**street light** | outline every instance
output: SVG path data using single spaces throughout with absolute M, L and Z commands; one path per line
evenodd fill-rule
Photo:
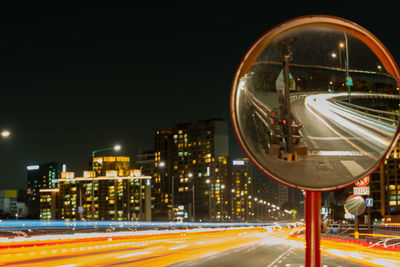
M 92 220 L 94 220 L 95 209 L 94 196 L 94 180 L 95 176 L 94 165 L 94 158 L 96 153 L 99 152 L 115 150 L 113 151 L 119 151 L 121 150 L 121 146 L 118 144 L 114 145 L 116 146 L 110 147 L 94 150 L 92 152 Z
M 339 60 L 340 68 L 342 67 L 342 63 L 341 48 L 342 50 L 345 46 L 343 42 L 340 42 L 339 45 L 339 51 L 338 49 L 339 53 Z
M 8 138 L 10 135 L 11 134 L 9 130 L 2 130 L 1 133 L 1 137 L 4 138 Z
M 235 189 L 231 189 L 231 214 L 232 220 L 236 219 L 234 217 L 235 213 L 234 206 L 234 198 L 236 190 Z
M 164 180 L 165 176 L 164 177 L 165 173 L 166 163 L 165 161 L 160 161 L 157 163 L 156 161 L 156 165 L 155 165 L 158 170 L 159 177 L 158 178 L 160 179 L 161 183 L 162 184 Z M 173 193 L 174 181 L 172 178 L 171 195 L 171 203 L 173 207 L 174 198 Z M 172 207 L 172 210 L 170 214 L 171 220 L 172 222 L 174 215 L 174 211 Z
M 193 175 L 193 173 L 188 173 L 188 178 L 191 178 L 192 186 L 192 221 L 195 221 L 195 185 Z
M 211 223 L 211 212 L 212 214 L 211 205 L 211 183 L 210 179 L 206 179 L 206 184 L 209 184 L 209 193 L 208 191 L 209 198 L 209 202 L 208 206 L 209 210 L 209 219 Z

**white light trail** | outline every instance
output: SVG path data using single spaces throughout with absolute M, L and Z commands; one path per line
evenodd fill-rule
M 343 139 L 354 147 L 355 147 L 355 144 L 340 134 L 335 130 L 326 122 L 324 118 L 328 119 L 333 122 L 337 126 L 347 131 L 352 133 L 356 136 L 361 136 L 377 145 L 380 149 L 384 150 L 390 145 L 390 141 L 372 132 L 367 130 L 353 121 L 357 120 L 354 114 L 347 110 L 334 104 L 328 100 L 334 97 L 345 95 L 342 93 L 340 94 L 324 94 L 312 95 L 305 98 L 304 102 L 307 109 L 311 113 L 327 126 L 331 130 L 336 134 L 343 137 Z M 376 126 L 376 122 L 370 122 L 370 124 Z M 360 150 L 357 146 L 356 148 Z
M 167 249 L 169 250 L 175 250 L 183 248 L 188 247 L 188 245 L 180 245 L 182 246 L 178 246 Z
M 132 257 L 137 256 L 146 255 L 152 253 L 150 252 L 142 251 L 144 252 L 138 252 L 126 254 L 116 257 L 117 258 L 119 259 Z

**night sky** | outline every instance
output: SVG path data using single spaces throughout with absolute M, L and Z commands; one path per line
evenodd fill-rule
M 26 188 L 26 165 L 56 161 L 67 163 L 71 169 L 81 172 L 87 166 L 92 150 L 112 146 L 118 142 L 123 148 L 120 154 L 133 157 L 142 146 L 144 150 L 152 150 L 155 130 L 170 127 L 178 123 L 192 122 L 212 118 L 221 118 L 230 121 L 229 110 L 230 89 L 235 70 L 246 51 L 262 34 L 277 24 L 294 17 L 312 14 L 322 14 L 338 16 L 354 21 L 374 33 L 388 48 L 396 60 L 400 60 L 400 40 L 397 2 L 381 1 L 358 5 L 335 1 L 323 6 L 315 1 L 309 4 L 303 1 L 264 1 L 263 5 L 247 2 L 234 2 L 225 7 L 202 4 L 177 4 L 173 1 L 161 6 L 156 3 L 132 5 L 117 5 L 110 1 L 108 5 L 100 5 L 96 2 L 62 6 L 24 6 L 0 8 L 0 129 L 8 128 L 13 132 L 8 140 L 0 140 L 0 189 Z M 230 128 L 230 150 L 233 157 L 244 156 Z

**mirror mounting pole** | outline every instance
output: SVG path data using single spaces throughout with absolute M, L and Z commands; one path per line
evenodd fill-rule
M 306 190 L 306 194 L 305 201 L 306 199 L 305 216 L 305 221 L 306 227 L 305 231 L 306 245 L 306 258 L 305 262 L 307 267 L 321 267 L 320 241 L 321 215 L 321 191 L 312 191 Z

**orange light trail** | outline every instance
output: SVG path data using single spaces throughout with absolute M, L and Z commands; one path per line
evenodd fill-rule
M 217 230 L 211 229 L 196 232 L 179 230 L 165 234 L 134 236 L 88 238 L 79 240 L 73 239 L 50 240 L 47 245 L 46 242 L 28 241 L 16 243 L 11 241 L 7 243 L 3 242 L 0 252 L 0 265 L 7 266 L 32 266 L 43 262 L 47 266 L 103 266 L 117 263 L 131 267 L 133 262 L 140 262 L 140 266 L 163 266 L 179 262 L 191 260 L 245 245 L 254 242 L 260 242 L 267 236 L 279 235 L 288 236 L 288 229 L 260 228 L 235 228 L 233 229 L 221 229 Z
M 294 249 L 305 250 L 304 235 L 296 234 L 305 227 L 294 228 L 276 227 L 254 228 L 243 228 L 205 229 L 131 232 L 121 232 L 102 234 L 88 234 L 82 238 L 65 235 L 64 239 L 53 236 L 40 237 L 36 236 L 10 239 L 0 237 L 0 266 L 55 266 L 59 267 L 104 266 L 115 264 L 122 266 L 165 266 L 178 263 L 191 261 L 240 247 L 258 244 L 269 246 L 275 246 L 279 244 L 284 244 Z M 321 239 L 321 254 L 327 255 L 368 266 L 400 266 L 400 251 L 387 250 L 379 248 L 372 248 L 356 243 L 347 243 L 343 240 L 327 239 Z

